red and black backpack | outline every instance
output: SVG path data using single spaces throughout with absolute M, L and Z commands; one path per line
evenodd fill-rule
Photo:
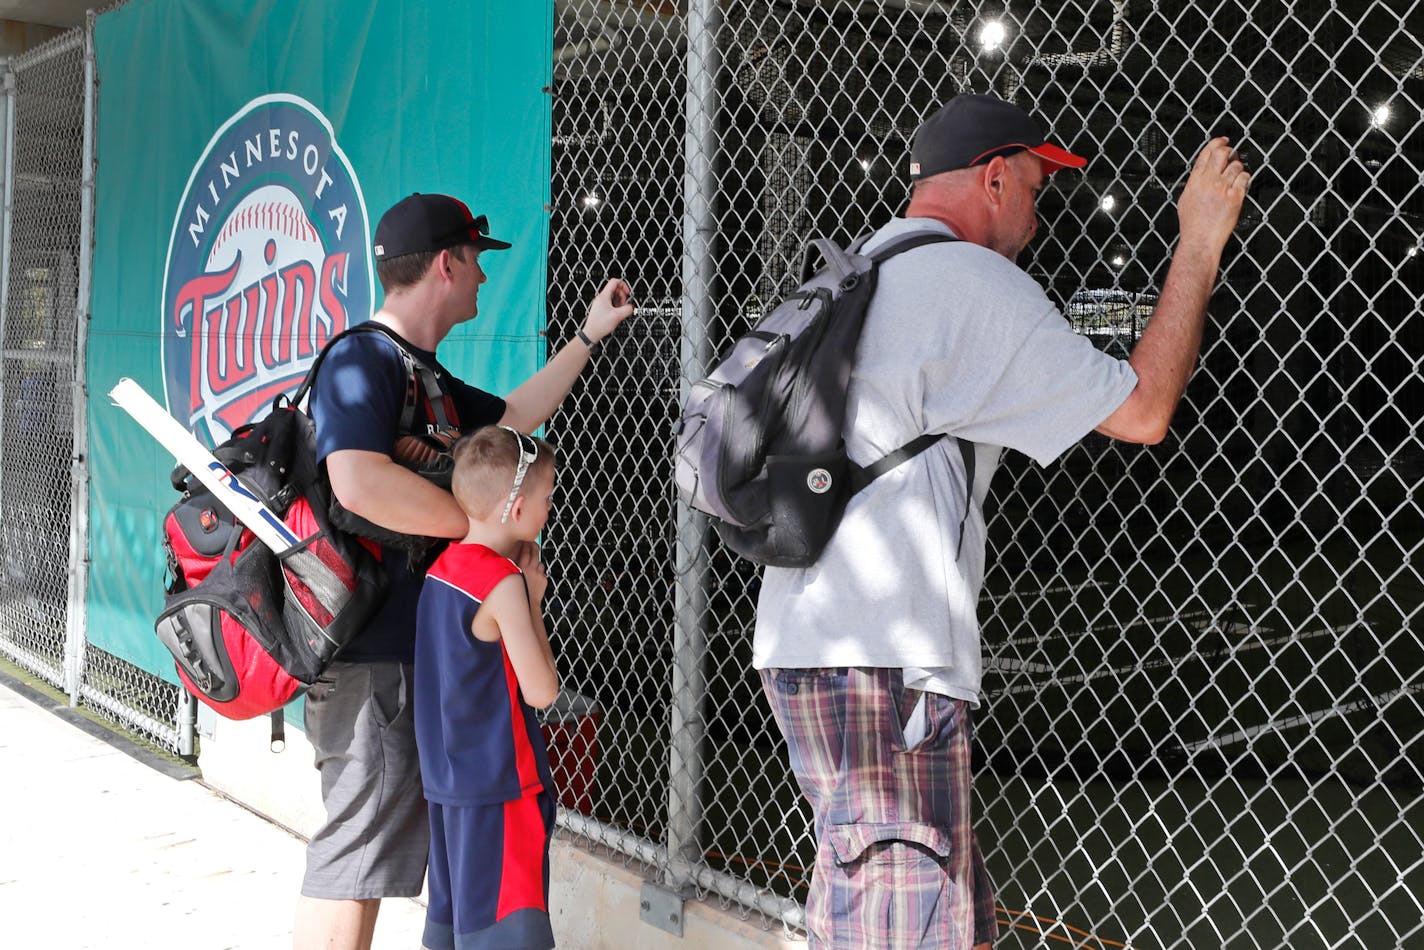
M 171 481 L 182 497 L 163 518 L 163 540 L 168 566 L 165 605 L 155 624 L 157 636 L 173 655 L 181 683 L 201 701 L 228 718 L 245 719 L 272 713 L 275 742 L 280 733 L 282 707 L 307 689 L 381 606 L 388 582 L 376 541 L 333 523 L 334 500 L 323 469 L 316 461 L 314 421 L 301 406 L 330 347 L 349 333 L 385 330 L 379 323 L 361 323 L 332 338 L 318 356 L 294 396 L 278 395 L 267 417 L 238 429 L 213 452 L 239 481 L 285 521 L 304 542 L 279 556 L 259 541 L 182 465 L 174 470 Z M 416 415 L 444 420 L 445 398 L 433 371 L 409 354 L 397 338 L 386 332 L 402 352 L 410 378 L 400 431 L 416 431 Z

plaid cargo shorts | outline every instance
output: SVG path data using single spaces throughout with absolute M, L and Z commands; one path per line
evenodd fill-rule
M 789 747 L 791 767 L 814 812 L 818 848 L 806 908 L 810 948 L 948 948 L 962 950 L 993 941 L 997 933 L 991 885 L 970 821 L 972 710 L 967 702 L 903 687 L 902 670 L 886 668 L 768 669 L 760 673 L 768 699 Z M 905 748 L 904 724 L 922 694 L 925 700 L 926 735 L 910 749 Z

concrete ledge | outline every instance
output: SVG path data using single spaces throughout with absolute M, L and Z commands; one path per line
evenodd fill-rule
M 684 904 L 683 934 L 680 938 L 643 922 L 640 918 L 640 900 L 643 877 L 619 863 L 619 856 L 605 857 L 591 853 L 571 843 L 556 839 L 551 854 L 551 911 L 555 935 L 560 945 L 590 950 L 623 950 L 634 947 L 644 950 L 690 950 L 695 947 L 710 950 L 750 950 L 754 948 L 805 948 L 805 940 L 786 938 L 778 923 L 770 933 L 762 928 L 758 914 L 746 920 L 703 901 L 689 901 Z
M 279 753 L 270 752 L 270 720 L 264 716 L 240 722 L 217 717 L 212 736 L 204 735 L 201 741 L 199 762 L 204 783 L 248 808 L 304 837 L 308 837 L 324 820 L 318 775 L 314 766 L 314 750 L 301 730 L 288 723 L 285 750 Z
M 551 913 L 555 935 L 561 946 L 590 950 L 750 950 L 754 948 L 805 948 L 804 940 L 786 938 L 779 924 L 770 932 L 762 928 L 759 914 L 746 919 L 702 901 L 685 903 L 682 939 L 643 922 L 639 916 L 643 878 L 618 855 L 602 856 L 581 848 L 560 832 L 551 849 Z M 270 727 L 265 718 L 242 722 L 219 719 L 213 736 L 203 738 L 201 760 L 204 783 L 253 811 L 306 838 L 323 819 L 312 748 L 301 731 L 289 725 L 285 751 L 273 754 L 268 748 Z

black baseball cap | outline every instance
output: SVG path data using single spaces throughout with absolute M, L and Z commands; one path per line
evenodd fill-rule
M 994 96 L 981 94 L 960 94 L 950 100 L 921 124 L 912 141 L 910 175 L 913 181 L 946 172 L 982 164 L 999 155 L 1007 155 L 1023 150 L 1031 151 L 1042 160 L 1044 174 L 1050 174 L 1065 167 L 1083 168 L 1088 160 L 1047 142 L 1039 124 L 1020 108 Z
M 473 245 L 480 249 L 499 250 L 511 248 L 511 243 L 487 237 L 488 223 L 486 215 L 474 216 L 463 202 L 447 195 L 414 193 L 398 202 L 383 214 L 376 228 L 373 245 L 375 260 L 382 261 L 410 254 L 430 252 L 466 244 Z

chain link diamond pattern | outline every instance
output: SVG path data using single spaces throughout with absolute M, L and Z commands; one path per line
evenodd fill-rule
M 577 834 L 591 844 L 635 839 L 663 849 L 652 865 L 672 882 L 689 852 L 705 867 L 694 890 L 795 927 L 814 846 L 779 736 L 748 667 L 758 573 L 694 530 L 675 506 L 669 450 L 681 387 L 796 282 L 804 240 L 818 234 L 846 241 L 902 209 L 908 138 L 922 117 L 956 91 L 996 92 L 1039 114 L 1062 145 L 1093 158 L 1084 174 L 1057 175 L 1041 199 L 1041 234 L 1023 261 L 1080 333 L 1125 358 L 1151 313 L 1177 232 L 1173 200 L 1199 147 L 1213 134 L 1231 135 L 1255 173 L 1251 196 L 1214 297 L 1201 364 L 1165 443 L 1145 449 L 1091 435 L 1047 471 L 1012 455 L 996 481 L 984 602 L 986 685 L 978 722 L 977 812 L 1008 946 L 1404 946 L 1424 938 L 1421 600 L 1421 384 L 1424 197 L 1424 8 L 1417 2 L 1071 0 L 1059 5 L 993 2 L 763 2 L 680 3 L 567 1 L 557 4 L 550 291 L 550 346 L 570 336 L 601 276 L 618 272 L 634 284 L 640 309 L 550 428 L 563 451 L 562 517 L 549 533 L 555 636 L 568 682 L 599 702 L 596 748 L 579 763 L 597 787 Z M 715 32 L 716 102 L 687 94 L 704 20 Z M 686 301 L 689 235 L 710 247 L 711 301 Z M 673 715 L 672 670 L 678 663 L 700 671 L 696 721 Z M 688 131 L 706 117 L 715 131 L 710 176 L 689 176 Z M 694 808 L 668 791 L 681 775 L 700 790 Z M 712 203 L 701 219 L 689 193 Z
M 1256 174 L 1214 301 L 1200 366 L 1164 444 L 1140 449 L 1090 435 L 1049 470 L 1010 455 L 990 503 L 991 564 L 982 601 L 987 676 L 978 725 L 976 808 L 1007 946 L 1407 946 L 1424 938 L 1424 875 L 1421 518 L 1424 293 L 1424 8 L 1418 0 L 1199 0 L 1071 0 L 1059 5 L 918 0 L 559 0 L 556 11 L 549 301 L 551 349 L 572 335 L 602 278 L 618 273 L 634 284 L 640 315 L 599 349 L 595 367 L 549 427 L 561 453 L 560 512 L 547 534 L 552 633 L 567 683 L 590 702 L 550 716 L 565 828 L 584 845 L 615 851 L 644 874 L 780 927 L 797 928 L 815 843 L 749 660 L 758 575 L 676 505 L 669 453 L 681 392 L 710 359 L 796 283 L 804 240 L 818 234 L 846 241 L 902 209 L 908 136 L 927 112 L 956 91 L 996 92 L 1038 113 L 1065 147 L 1093 157 L 1084 174 L 1056 176 L 1040 200 L 1041 234 L 1023 263 L 1077 329 L 1106 351 L 1125 357 L 1151 313 L 1177 229 L 1172 201 L 1198 148 L 1211 134 L 1231 134 Z M 15 150 L 0 435 L 0 651 L 59 682 L 67 604 L 67 561 L 82 117 L 82 45 L 17 60 Z M 174 719 L 171 686 L 89 646 L 85 694 L 162 725 Z
M 14 117 L 13 162 L 8 181 L 11 203 L 4 267 L 8 301 L 3 322 L 0 423 L 0 570 L 0 654 L 61 688 L 66 687 L 65 662 L 69 612 L 69 581 L 75 382 L 81 243 L 84 119 L 84 30 L 76 28 L 12 60 Z M 169 750 L 178 751 L 179 688 L 92 644 L 84 643 L 80 701 Z

